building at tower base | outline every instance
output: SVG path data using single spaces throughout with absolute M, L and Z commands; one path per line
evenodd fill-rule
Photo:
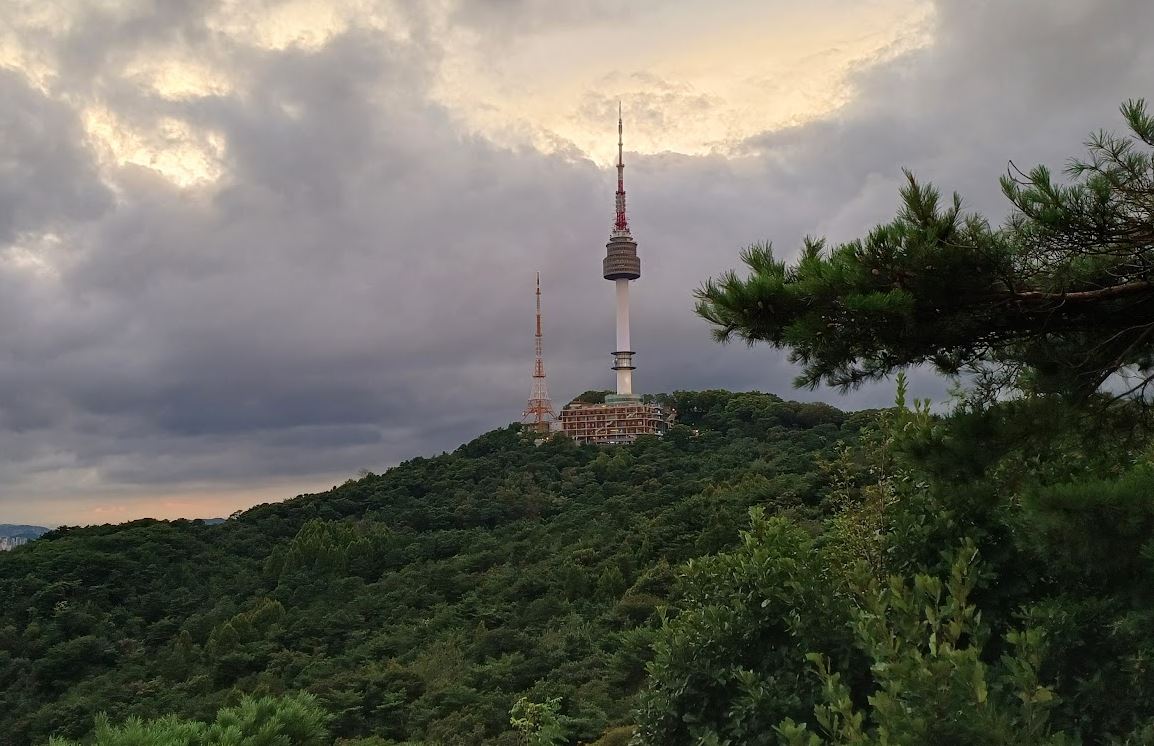
M 617 444 L 633 443 L 640 435 L 664 435 L 675 420 L 673 411 L 658 404 L 643 402 L 638 395 L 619 396 L 610 394 L 606 396 L 605 403 L 592 403 L 573 401 L 561 410 L 559 420 L 562 432 L 578 443 Z

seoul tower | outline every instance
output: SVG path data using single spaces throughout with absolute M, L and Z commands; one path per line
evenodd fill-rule
M 536 315 L 535 358 L 531 394 L 524 412 L 522 421 L 526 430 L 545 435 L 549 435 L 555 415 L 547 390 L 543 358 L 540 274 L 537 272 L 536 285 Z
M 630 339 L 629 316 L 629 282 L 640 278 L 640 260 L 637 254 L 637 245 L 630 232 L 626 214 L 626 200 L 623 177 L 623 129 L 620 102 L 618 128 L 619 134 L 617 172 L 616 216 L 606 248 L 607 253 L 603 263 L 603 277 L 616 283 L 616 349 L 613 354 L 614 363 L 612 367 L 616 372 L 616 396 L 606 401 L 625 401 L 639 399 L 632 391 L 633 354 Z

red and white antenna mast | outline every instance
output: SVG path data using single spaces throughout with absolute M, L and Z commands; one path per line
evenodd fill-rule
M 619 154 L 617 168 L 616 217 L 613 231 L 628 235 L 629 231 L 626 213 L 626 197 L 623 176 L 624 169 L 623 156 L 623 125 L 621 103 L 619 100 L 619 119 L 618 123 L 619 137 Z
M 532 382 L 531 394 L 521 421 L 527 430 L 542 434 L 548 434 L 556 417 L 547 390 L 543 358 L 540 276 L 537 272 L 536 285 L 536 321 L 535 344 L 535 359 Z

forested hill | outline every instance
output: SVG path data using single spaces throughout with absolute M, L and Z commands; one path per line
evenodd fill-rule
M 138 521 L 122 525 L 58 530 L 0 557 L 0 739 L 15 746 L 44 743 L 51 735 L 83 739 L 103 711 L 116 723 L 132 716 L 207 721 L 246 694 L 312 693 L 329 717 L 328 733 L 351 743 L 519 743 L 509 712 L 522 695 L 532 702 L 555 702 L 569 742 L 591 741 L 631 720 L 659 614 L 672 592 L 675 567 L 686 560 L 734 545 L 753 505 L 806 522 L 819 514 L 824 491 L 819 460 L 833 457 L 838 441 L 852 441 L 868 414 L 849 416 L 826 405 L 791 403 L 767 394 L 711 391 L 670 396 L 680 421 L 665 438 L 644 438 L 629 447 L 578 446 L 561 437 L 535 448 L 514 426 L 486 434 L 446 455 L 415 459 L 322 493 L 258 507 L 224 523 Z
M 1154 742 L 1154 117 L 1139 99 L 1121 106 L 1131 134 L 1095 133 L 1060 185 L 1043 166 L 1001 179 L 1013 210 L 1001 228 L 910 175 L 895 219 L 838 246 L 809 238 L 789 264 L 764 243 L 741 253 L 749 273 L 726 272 L 699 287 L 697 309 L 717 337 L 779 347 L 801 366 L 798 385 L 846 387 L 896 376 L 895 407 L 856 415 L 761 394 L 685 393 L 669 396 L 681 423 L 666 436 L 608 449 L 555 439 L 536 448 L 515 426 L 487 434 L 447 455 L 412 461 L 321 494 L 256 508 L 221 524 L 155 521 L 57 532 L 0 556 L 0 744 L 70 746 L 409 746 L 418 744 L 788 746 L 1136 746 Z M 913 365 L 967 378 L 950 413 L 934 414 L 928 401 L 907 401 L 904 371 Z

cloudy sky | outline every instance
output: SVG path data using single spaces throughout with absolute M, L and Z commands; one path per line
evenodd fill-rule
M 1154 5 L 1146 0 L 567 0 L 289 0 L 0 0 L 0 522 L 91 524 L 141 517 L 211 516 L 339 483 L 356 472 L 454 448 L 474 435 L 518 418 L 530 388 L 533 272 L 542 271 L 546 311 L 546 364 L 554 400 L 612 385 L 612 286 L 599 276 L 612 209 L 616 106 L 624 104 L 630 216 L 644 272 L 634 289 L 635 384 L 642 392 L 715 387 L 761 390 L 859 408 L 890 400 L 890 385 L 848 394 L 790 391 L 793 369 L 773 350 L 715 346 L 692 312 L 692 291 L 704 278 L 736 265 L 741 247 L 767 238 L 788 254 L 807 233 L 848 240 L 893 215 L 902 166 L 964 196 L 969 206 L 997 218 L 1005 211 L 995 181 L 1009 163 L 1062 165 L 1092 129 L 1119 126 L 1118 103 L 1154 94 Z M 921 375 L 918 390 L 940 396 L 941 384 Z

